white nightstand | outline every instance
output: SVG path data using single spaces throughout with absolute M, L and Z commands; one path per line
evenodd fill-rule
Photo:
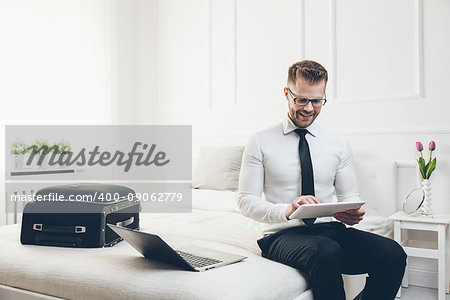
M 394 239 L 402 246 L 409 257 L 416 257 L 438 259 L 438 300 L 445 300 L 445 293 L 449 293 L 449 285 L 446 276 L 447 255 L 446 246 L 447 227 L 450 222 L 450 215 L 419 216 L 411 216 L 399 211 L 390 217 L 390 219 L 394 220 Z M 408 229 L 428 231 L 433 231 L 437 232 L 438 240 L 438 244 L 437 249 L 419 248 L 409 244 L 407 239 L 402 239 L 402 233 L 401 229 Z M 402 283 L 402 287 L 408 287 L 408 267 L 407 265 Z M 401 287 L 397 296 L 400 297 Z

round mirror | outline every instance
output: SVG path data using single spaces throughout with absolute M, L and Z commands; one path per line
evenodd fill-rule
M 422 188 L 417 188 L 412 191 L 407 195 L 405 200 L 403 204 L 403 211 L 408 214 L 411 214 L 416 212 L 421 206 L 424 200 L 425 196 L 425 194 Z

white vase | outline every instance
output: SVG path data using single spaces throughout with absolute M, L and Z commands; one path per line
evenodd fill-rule
M 425 215 L 430 215 L 430 217 L 433 213 L 432 211 L 431 194 L 432 196 L 431 187 L 431 183 L 429 179 L 423 179 L 422 182 L 422 189 L 424 192 L 424 201 L 420 210 L 420 214 Z
M 24 155 L 22 154 L 16 154 L 13 156 L 14 168 L 14 169 L 19 170 L 21 170 L 23 167 Z

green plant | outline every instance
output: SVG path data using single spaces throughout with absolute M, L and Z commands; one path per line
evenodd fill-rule
M 33 147 L 32 152 L 34 154 L 39 154 L 43 155 L 47 154 L 52 151 L 51 150 L 49 143 L 45 140 L 41 139 L 37 139 L 31 147 Z
M 17 140 L 11 144 L 10 149 L 10 153 L 16 155 L 25 154 L 31 151 L 28 150 L 28 145 L 22 141 L 19 141 Z
M 57 149 L 56 154 L 65 154 L 70 152 L 71 151 L 71 147 L 70 143 L 64 140 L 53 144 L 52 148 L 56 146 L 58 150 Z

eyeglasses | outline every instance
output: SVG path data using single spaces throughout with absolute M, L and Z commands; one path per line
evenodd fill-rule
M 288 91 L 291 96 L 293 100 L 296 105 L 305 106 L 306 106 L 310 101 L 313 106 L 318 107 L 325 105 L 326 101 L 327 102 L 326 98 L 316 98 L 298 97 L 294 97 L 294 96 L 291 90 L 287 87 Z

